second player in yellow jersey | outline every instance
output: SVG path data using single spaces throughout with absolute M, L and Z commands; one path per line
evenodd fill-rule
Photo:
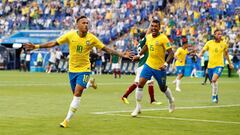
M 189 52 L 188 49 L 188 44 L 186 40 L 184 43 L 183 41 L 183 46 L 178 48 L 174 56 L 176 61 L 175 63 L 177 76 L 175 80 L 172 82 L 176 84 L 176 88 L 175 90 L 179 92 L 181 91 L 180 87 L 181 79 L 182 79 L 184 75 L 185 69 L 186 56 L 194 51 L 195 50 L 193 50 Z
M 172 51 L 170 43 L 166 35 L 162 34 L 159 33 L 160 29 L 160 21 L 154 19 L 151 23 L 151 34 L 147 35 L 146 40 L 146 44 L 142 49 L 139 55 L 133 57 L 133 61 L 137 59 L 147 51 L 148 51 L 148 58 L 144 66 L 140 75 L 140 77 L 138 87 L 136 91 L 136 106 L 134 110 L 131 114 L 134 118 L 138 115 L 141 110 L 141 105 L 140 103 L 142 99 L 143 88 L 147 81 L 151 79 L 152 76 L 157 80 L 160 90 L 165 94 L 168 99 L 169 105 L 169 112 L 173 112 L 175 108 L 174 99 L 172 95 L 171 90 L 167 87 L 166 82 L 166 69 L 173 57 L 173 51 Z M 165 59 L 165 54 L 168 53 L 168 56 L 166 62 Z
M 162 34 L 154 38 L 153 36 L 152 38 L 152 34 L 150 34 L 145 38 L 147 38 L 146 43 L 146 44 L 148 48 L 149 55 L 147 60 L 146 63 L 149 66 L 154 69 L 159 70 L 159 68 L 163 66 L 165 62 L 165 54 L 167 50 L 171 48 L 171 45 L 169 40 L 166 35 Z
M 203 57 L 202 56 L 205 51 L 208 51 L 209 53 L 208 72 L 209 77 L 211 81 L 212 89 L 212 102 L 214 103 L 218 103 L 218 83 L 217 81 L 219 77 L 220 77 L 223 70 L 224 64 L 224 56 L 225 56 L 227 61 L 228 61 L 230 68 L 232 69 L 234 68 L 232 63 L 228 55 L 228 48 L 225 42 L 222 41 L 222 31 L 217 29 L 214 32 L 214 40 L 211 40 L 207 42 L 201 51 L 199 55 L 199 57 Z
M 188 49 L 186 48 L 184 49 L 183 47 L 179 47 L 181 48 L 178 48 L 175 54 L 175 60 L 176 58 L 175 66 L 185 66 L 186 57 L 188 53 Z
M 208 68 L 214 68 L 218 66 L 223 67 L 224 67 L 224 55 L 223 55 L 227 50 L 227 44 L 221 40 L 220 42 L 215 42 L 215 40 L 211 40 L 207 42 L 203 48 L 204 51 L 208 50 L 209 52 L 209 59 Z

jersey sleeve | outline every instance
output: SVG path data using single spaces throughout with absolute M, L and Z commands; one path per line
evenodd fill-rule
M 149 39 L 151 35 L 149 34 L 145 36 L 145 44 L 148 46 Z
M 162 38 L 165 49 L 167 50 L 171 48 L 172 48 L 171 44 L 167 36 L 165 35 L 164 34 L 163 38 Z
M 66 33 L 61 36 L 56 40 L 59 45 L 63 44 L 68 42 L 68 38 L 70 34 L 70 32 L 68 32 Z
M 228 51 L 228 46 L 224 41 L 224 50 L 225 52 Z
M 93 45 L 99 49 L 101 49 L 105 46 L 96 36 L 92 35 L 92 36 L 94 40 L 94 44 Z
M 206 51 L 210 48 L 209 47 L 210 42 L 209 41 L 204 45 L 203 50 Z
M 182 54 L 181 53 L 180 48 L 176 50 L 178 51 L 175 52 L 175 56 L 178 57 L 178 55 Z
M 144 38 L 140 40 L 139 45 L 141 48 L 146 44 L 146 37 L 144 37 Z

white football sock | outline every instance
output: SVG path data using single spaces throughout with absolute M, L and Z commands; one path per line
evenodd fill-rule
M 140 107 L 141 106 L 140 103 L 142 99 L 143 95 L 143 88 L 137 88 L 135 93 L 136 103 L 137 107 Z
M 141 101 L 143 96 L 143 88 L 137 88 L 136 91 L 135 95 L 136 93 L 135 97 L 136 95 L 136 100 L 139 101 Z
M 180 86 L 181 80 L 177 79 L 176 80 L 176 88 L 180 88 Z
M 166 89 L 165 94 L 169 101 L 169 103 L 173 103 L 174 102 L 174 98 L 173 97 L 170 89 L 168 87 L 167 90 Z
M 92 84 L 90 82 L 90 80 L 89 80 L 86 86 L 86 89 L 90 87 L 91 87 Z
M 77 110 L 79 106 L 80 102 L 80 97 L 78 97 L 74 96 L 72 101 L 70 105 L 68 113 L 66 117 L 66 120 L 69 122 L 71 118 Z
M 178 75 L 173 81 L 173 83 L 176 83 L 177 78 L 178 80 Z
M 214 96 L 218 95 L 218 82 L 213 83 L 213 81 L 211 85 L 212 85 L 212 95 Z

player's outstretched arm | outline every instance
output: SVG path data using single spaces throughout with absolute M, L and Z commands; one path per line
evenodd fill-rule
M 234 69 L 234 64 L 233 66 L 232 62 L 229 57 L 228 50 L 226 50 L 225 52 L 224 50 L 224 55 L 229 64 L 230 69 Z
M 166 60 L 166 63 L 170 64 L 172 60 L 174 57 L 174 53 L 172 49 L 173 48 L 171 48 L 167 50 L 168 54 L 168 56 Z
M 198 51 L 197 50 L 196 48 L 192 50 L 187 53 L 189 55 Z
M 167 65 L 171 63 L 171 61 L 174 57 L 174 53 L 172 49 L 173 48 L 171 48 L 167 50 L 168 54 L 168 56 L 165 63 L 164 62 L 164 66 L 163 64 L 159 69 L 166 69 L 167 66 L 169 66 Z
M 129 58 L 130 60 L 131 53 L 128 52 L 125 54 L 121 52 L 119 52 L 110 48 L 106 46 L 105 46 L 101 49 L 104 51 L 105 51 L 110 54 L 114 54 L 120 56 L 120 57 Z
M 148 49 L 147 45 L 144 45 L 139 54 L 132 57 L 132 61 L 138 61 L 141 57 L 142 59 L 143 55 Z
M 202 57 L 205 51 L 203 48 L 197 56 L 200 58 Z
M 23 44 L 23 48 L 27 48 L 25 49 L 30 50 L 42 48 L 50 48 L 58 45 L 59 44 L 55 41 L 51 41 L 53 42 L 50 42 L 43 44 L 40 45 L 38 44 L 35 45 L 31 43 L 25 43 Z

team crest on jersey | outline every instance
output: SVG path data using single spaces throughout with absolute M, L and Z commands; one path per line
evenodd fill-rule
M 158 41 L 156 41 L 156 45 L 160 45 Z
M 90 45 L 90 41 L 87 40 L 86 43 L 86 45 Z
M 172 46 L 171 45 L 168 41 L 167 46 L 168 47 Z

